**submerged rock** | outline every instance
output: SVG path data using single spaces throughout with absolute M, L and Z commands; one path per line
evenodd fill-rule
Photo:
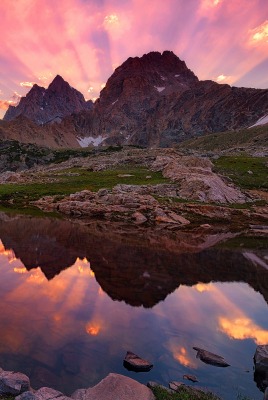
M 198 382 L 197 378 L 195 377 L 197 376 L 191 375 L 185 374 L 184 376 L 183 374 L 183 379 L 186 379 L 191 381 L 195 383 L 196 382 Z
M 137 372 L 145 372 L 151 370 L 153 366 L 150 362 L 146 360 L 141 358 L 135 354 L 131 352 L 128 351 L 125 357 L 124 361 L 124 365 L 127 369 L 136 371 Z
M 197 358 L 198 358 L 202 361 L 207 364 L 213 365 L 219 367 L 226 367 L 231 365 L 227 363 L 223 357 L 215 354 L 203 349 L 197 347 L 193 347 L 193 349 L 197 351 L 196 359 Z

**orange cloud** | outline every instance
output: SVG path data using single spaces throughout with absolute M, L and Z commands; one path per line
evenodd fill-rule
M 186 349 L 183 347 L 181 347 L 173 353 L 173 357 L 181 364 L 187 367 L 192 367 L 193 365 L 191 360 L 187 353 Z
M 260 43 L 268 43 L 268 20 L 262 23 L 262 24 L 251 30 L 250 31 L 250 43 L 256 45 Z
M 268 330 L 263 329 L 257 325 L 250 319 L 246 317 L 242 316 L 243 317 L 233 318 L 219 317 L 219 327 L 222 332 L 226 334 L 231 338 L 240 340 L 247 339 L 253 339 L 256 344 L 264 344 L 268 342 Z
M 86 325 L 86 332 L 91 335 L 93 336 L 97 336 L 100 332 L 101 328 L 100 324 L 96 323 L 91 323 L 91 322 Z
M 0 109 L 5 110 L 7 110 L 10 104 L 11 105 L 15 105 L 16 103 L 16 102 L 9 100 L 0 100 Z

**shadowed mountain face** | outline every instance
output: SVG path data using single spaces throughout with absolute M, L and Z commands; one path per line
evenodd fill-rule
M 212 81 L 200 81 L 190 69 L 172 51 L 151 52 L 140 57 L 130 58 L 117 68 L 108 80 L 105 88 L 101 91 L 99 99 L 93 105 L 85 101 L 82 95 L 60 77 L 56 77 L 47 90 L 36 85 L 31 90 L 26 97 L 22 99 L 17 107 L 10 107 L 4 118 L 9 121 L 20 115 L 26 116 L 37 124 L 43 124 L 53 121 L 58 123 L 57 141 L 61 131 L 61 140 L 58 146 L 63 146 L 63 137 L 71 132 L 77 138 L 82 140 L 83 145 L 91 143 L 109 145 L 137 145 L 155 147 L 168 147 L 187 139 L 207 133 L 238 129 L 251 126 L 261 117 L 267 114 L 268 104 L 268 90 L 232 87 L 225 84 L 219 84 Z M 2 137 L 16 139 L 13 134 L 14 130 L 5 125 L 0 133 Z M 56 134 L 48 129 L 48 136 Z M 48 140 L 49 146 L 54 146 Z M 64 116 L 68 119 L 62 121 Z M 44 138 L 43 144 L 47 143 Z
M 78 91 L 70 86 L 61 76 L 57 75 L 51 83 L 46 89 L 35 84 L 26 96 L 22 98 L 17 106 L 10 106 L 3 119 L 9 122 L 20 115 L 26 117 L 37 124 L 41 125 L 52 122 L 60 122 L 62 118 L 74 113 L 80 112 L 85 109 L 90 109 L 92 106 L 92 102 L 86 102 L 82 94 Z
M 268 304 L 268 271 L 251 263 L 240 253 L 217 249 L 208 249 L 197 252 L 200 238 L 189 233 L 180 233 L 176 240 L 177 246 L 176 251 L 168 249 L 170 243 L 152 237 L 147 241 L 139 242 L 127 239 L 126 235 L 122 229 L 121 235 L 113 234 L 111 225 L 89 227 L 47 218 L 10 217 L 1 213 L 0 222 L 1 241 L 6 249 L 12 249 L 28 270 L 39 266 L 48 279 L 53 279 L 54 276 L 75 263 L 76 259 L 85 257 L 89 260 L 96 279 L 104 291 L 114 300 L 122 300 L 133 306 L 152 307 L 181 285 L 195 285 L 199 283 L 208 283 L 212 281 L 227 282 L 245 282 L 262 294 Z M 185 241 L 195 241 L 197 247 L 187 251 L 185 245 Z

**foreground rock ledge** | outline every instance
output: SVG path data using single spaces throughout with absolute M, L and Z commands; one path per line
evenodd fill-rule
M 43 387 L 36 391 L 30 390 L 29 389 L 16 397 L 16 400 L 51 400 L 55 399 L 60 400 L 98 400 L 102 399 L 109 400 L 156 400 L 151 390 L 144 385 L 128 377 L 119 374 L 111 373 L 102 380 L 94 387 L 86 389 L 78 389 L 70 397 L 66 396 L 60 392 L 51 388 Z

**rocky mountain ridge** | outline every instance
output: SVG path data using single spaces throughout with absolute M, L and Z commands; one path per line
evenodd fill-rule
M 114 71 L 94 105 L 86 103 L 81 93 L 74 90 L 60 77 L 56 77 L 47 90 L 35 85 L 17 107 L 10 107 L 5 116 L 4 120 L 12 120 L 18 115 L 25 115 L 39 125 L 43 123 L 48 136 L 42 140 L 44 145 L 47 141 L 51 147 L 75 147 L 91 145 L 137 145 L 145 147 L 170 147 L 187 139 L 204 135 L 208 133 L 235 130 L 253 125 L 268 112 L 268 89 L 239 88 L 210 81 L 200 81 L 192 71 L 171 51 L 162 52 L 151 52 L 140 57 L 129 58 Z M 1 139 L 17 139 L 14 129 L 2 124 L 0 128 Z M 50 121 L 58 121 L 57 129 L 51 127 Z M 55 99 L 61 98 L 60 107 Z M 25 131 L 25 120 L 21 128 Z M 48 104 L 43 108 L 43 104 L 48 100 Z M 21 134 L 19 140 L 24 140 Z
M 42 125 L 53 122 L 61 122 L 63 118 L 73 113 L 76 113 L 86 109 L 91 109 L 93 105 L 92 101 L 86 101 L 81 93 L 77 90 L 71 87 L 61 76 L 57 75 L 46 89 L 35 84 L 33 86 L 26 96 L 22 98 L 17 106 L 10 106 L 3 119 L 9 121 L 13 120 L 17 117 L 22 116 L 26 117 L 38 125 Z

